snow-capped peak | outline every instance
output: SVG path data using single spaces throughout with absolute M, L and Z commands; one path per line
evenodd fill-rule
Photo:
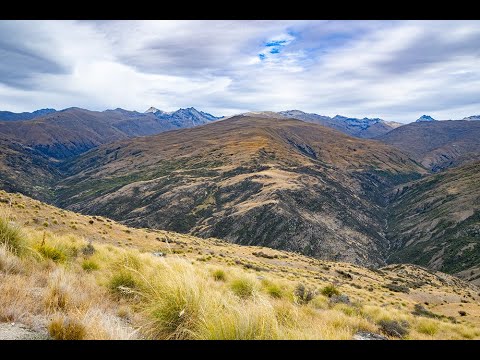
M 144 112 L 146 113 L 155 113 L 159 111 L 162 111 L 154 107 L 151 107 Z
M 422 115 L 418 120 L 417 118 L 416 122 L 423 122 L 432 121 L 436 121 L 435 119 L 428 115 Z

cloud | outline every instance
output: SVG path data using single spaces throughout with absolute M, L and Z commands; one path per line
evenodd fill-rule
M 230 115 L 241 111 L 299 109 L 326 115 L 366 116 L 406 122 L 414 120 L 425 112 L 436 118 L 460 118 L 477 113 L 480 100 L 477 95 L 480 82 L 480 24 L 474 21 L 0 21 L 0 110 L 29 111 L 46 107 L 62 108 L 76 106 L 99 110 L 120 107 L 142 111 L 150 106 L 171 110 L 183 107 L 193 106 L 216 115 Z

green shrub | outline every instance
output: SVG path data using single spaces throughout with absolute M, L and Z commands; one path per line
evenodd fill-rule
M 0 217 L 0 244 L 5 244 L 9 249 L 11 251 L 17 255 L 24 251 L 26 247 L 26 240 L 24 235 L 19 227 L 11 223 L 6 219 Z
M 49 244 L 45 244 L 36 247 L 36 250 L 45 258 L 51 259 L 55 262 L 59 263 L 64 262 L 67 258 L 67 256 L 64 251 L 56 247 L 48 245 Z
M 213 276 L 214 280 L 219 281 L 225 281 L 226 279 L 226 275 L 223 269 L 218 269 L 213 272 Z
M 51 337 L 57 340 L 81 340 L 85 338 L 86 334 L 85 328 L 82 324 L 77 321 L 69 319 L 55 319 L 48 325 L 48 330 Z
M 99 265 L 95 262 L 92 260 L 85 260 L 82 262 L 82 266 L 83 270 L 87 271 L 87 272 L 100 269 L 99 268 Z
M 234 294 L 240 297 L 241 298 L 247 298 L 251 296 L 252 296 L 255 287 L 254 282 L 247 278 L 240 278 L 233 280 L 230 286 L 230 287 Z
M 340 291 L 332 284 L 325 286 L 321 291 L 321 293 L 325 296 L 329 297 L 329 298 L 335 295 L 340 295 Z

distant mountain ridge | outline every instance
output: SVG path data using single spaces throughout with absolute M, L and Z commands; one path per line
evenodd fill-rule
M 463 120 L 480 120 L 480 115 L 475 115 L 471 116 L 463 118 Z
M 159 111 L 143 113 L 121 109 L 106 110 L 101 112 L 72 107 L 59 111 L 55 111 L 31 120 L 19 121 L 0 121 L 0 138 L 10 139 L 36 150 L 44 155 L 58 159 L 63 159 L 78 155 L 97 146 L 115 141 L 138 136 L 154 135 L 166 131 L 197 126 L 219 119 L 210 114 L 199 111 L 193 108 L 180 109 L 170 114 Z
M 32 112 L 28 112 L 16 113 L 8 111 L 0 111 L 0 121 L 18 121 L 29 120 L 33 119 L 56 112 L 57 110 L 49 108 L 44 108 L 46 109 L 40 109 Z
M 437 121 L 437 120 L 428 115 L 422 115 L 421 117 L 416 120 L 416 122 L 424 122 Z
M 480 122 L 476 121 L 456 120 L 445 120 L 443 121 L 423 121 L 407 124 L 376 138 L 385 143 L 396 147 L 408 154 L 414 159 L 427 168 L 435 172 L 451 167 L 456 166 L 478 159 L 480 154 Z
M 240 114 L 244 116 L 249 116 L 273 118 L 291 118 L 317 124 L 325 126 L 342 132 L 348 135 L 360 138 L 372 138 L 386 133 L 402 125 L 401 123 L 386 121 L 378 118 L 370 119 L 366 117 L 362 119 L 345 117 L 346 116 L 337 115 L 332 118 L 328 116 L 320 115 L 313 113 L 307 113 L 300 110 L 288 110 L 277 112 L 265 111 L 251 112 Z
M 217 117 L 203 111 L 199 111 L 193 107 L 185 108 L 181 108 L 176 111 L 170 112 L 166 112 L 153 107 L 151 107 L 144 113 L 153 113 L 157 118 L 171 122 L 172 124 L 176 124 L 180 128 L 191 127 L 200 125 L 223 118 L 224 117 Z

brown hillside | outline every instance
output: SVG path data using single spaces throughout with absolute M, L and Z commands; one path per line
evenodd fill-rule
M 382 229 L 385 217 L 383 192 L 388 186 L 418 177 L 425 171 L 400 151 L 378 142 L 353 138 L 331 129 L 302 121 L 246 117 L 241 116 L 198 127 L 115 143 L 103 146 L 65 164 L 62 170 L 72 175 L 60 183 L 56 190 L 56 201 L 60 206 L 85 213 L 107 215 L 133 226 L 159 228 L 194 234 L 205 237 L 216 236 L 236 243 L 261 245 L 295 251 L 322 258 L 345 260 L 363 264 L 382 264 L 388 246 Z

